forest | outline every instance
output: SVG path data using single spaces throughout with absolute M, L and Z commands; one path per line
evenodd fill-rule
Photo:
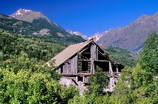
M 103 90 L 107 83 L 107 79 L 101 71 L 96 72 L 90 79 L 90 84 L 86 93 L 82 96 L 80 96 L 78 90 L 73 86 L 67 87 L 60 85 L 58 81 L 61 76 L 54 71 L 48 68 L 45 63 L 62 50 L 67 46 L 58 43 L 34 37 L 29 37 L 17 35 L 1 30 L 0 33 L 0 104 L 157 104 L 158 102 L 158 49 L 158 33 L 151 33 L 145 43 L 144 49 L 140 53 L 136 62 L 126 66 L 121 73 L 121 76 L 113 93 L 105 93 Z

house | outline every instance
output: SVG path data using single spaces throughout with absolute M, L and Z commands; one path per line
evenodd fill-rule
M 107 90 L 111 92 L 115 86 L 117 80 L 120 74 L 121 70 L 122 68 L 123 70 L 123 65 L 117 63 L 111 60 L 109 56 L 100 46 L 95 43 L 93 39 L 80 43 L 72 45 L 69 46 L 53 58 L 47 63 L 49 67 L 52 67 L 52 63 L 56 71 L 61 74 L 62 77 L 61 78 L 60 83 L 64 85 L 74 85 L 79 88 L 81 92 L 81 93 L 84 91 L 81 91 L 82 90 L 86 88 L 86 87 L 89 83 L 89 79 L 91 75 L 95 73 L 98 68 L 102 69 L 102 70 L 108 74 L 109 81 L 109 85 Z

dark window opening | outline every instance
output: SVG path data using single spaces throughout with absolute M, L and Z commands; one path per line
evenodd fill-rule
M 78 66 L 78 72 L 82 72 L 84 73 L 87 72 L 85 73 L 90 72 L 90 66 L 91 68 L 90 63 L 90 61 L 79 61 Z
M 88 71 L 88 62 L 82 62 L 82 71 Z
M 106 60 L 105 56 L 104 56 L 100 53 L 98 53 L 98 60 Z
M 78 81 L 84 82 L 83 81 L 83 77 L 79 76 L 78 77 Z
M 109 63 L 107 62 L 95 62 L 96 67 L 95 65 L 96 72 L 98 70 L 106 72 L 109 72 Z
M 117 71 L 115 66 L 114 65 L 112 66 L 113 72 L 116 72 Z
M 61 66 L 60 72 L 63 73 L 63 66 Z

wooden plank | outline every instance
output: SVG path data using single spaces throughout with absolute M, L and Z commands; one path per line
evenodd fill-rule
M 98 51 L 99 51 L 97 46 L 96 49 L 96 60 L 98 60 Z
M 81 59 L 78 61 L 82 62 L 83 61 L 90 62 L 92 60 L 85 59 Z
M 89 48 L 88 45 L 87 47 L 79 52 L 79 54 L 80 54 Z
M 100 62 L 109 62 L 109 60 L 95 60 L 93 61 Z
M 82 76 L 89 76 L 93 74 L 89 73 L 78 73 L 76 74 L 60 74 L 63 76 L 70 76 L 68 77 L 72 76 L 70 77 Z

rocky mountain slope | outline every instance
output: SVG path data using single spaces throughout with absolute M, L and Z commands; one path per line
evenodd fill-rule
M 15 12 L 16 13 L 11 14 L 11 16 L 19 20 L 27 21 L 28 22 L 32 22 L 36 19 L 42 18 L 45 19 L 51 23 L 51 21 L 45 16 L 40 12 L 30 10 L 24 9 L 20 9 Z
M 69 33 L 64 29 L 56 23 L 52 21 L 42 14 L 42 13 L 30 10 L 22 9 L 20 9 L 18 10 L 10 16 L 5 16 L 7 15 L 0 14 L 0 28 L 8 31 L 13 32 L 17 34 L 25 35 L 36 36 L 50 40 L 51 40 L 68 44 L 76 43 L 84 41 L 85 39 L 84 40 L 81 36 L 73 35 Z
M 32 32 L 37 31 L 32 25 L 31 23 L 23 21 L 18 20 L 12 17 L 6 15 L 0 14 L 0 29 L 2 29 L 12 32 L 19 34 L 24 34 L 28 35 L 34 33 Z
M 68 33 L 66 33 L 66 31 L 56 23 L 47 18 L 49 18 L 43 15 L 41 12 L 33 11 L 32 10 L 20 9 L 18 10 L 14 13 L 11 16 L 14 18 L 18 19 L 18 20 L 22 20 L 23 21 L 29 22 L 33 24 L 34 27 L 37 28 L 38 30 L 41 30 L 39 31 L 40 34 L 40 31 L 44 30 L 47 31 L 47 33 L 54 33 L 54 32 L 59 32 L 60 33 L 60 32 L 63 33 L 64 35 L 68 35 Z M 34 34 L 38 34 L 38 33 L 34 33 Z M 65 32 L 66 34 L 64 34 Z M 46 33 L 45 35 L 47 35 Z M 44 35 L 44 34 L 43 35 Z
M 147 38 L 149 34 L 149 33 L 154 32 L 158 32 L 158 13 L 157 13 L 152 16 L 145 15 L 139 18 L 132 23 L 124 27 L 123 27 L 112 29 L 107 32 L 100 33 L 100 35 L 104 35 L 98 40 L 98 43 L 102 45 L 103 46 L 110 46 L 117 47 L 121 48 L 126 49 L 133 52 L 137 52 L 143 47 L 144 43 L 144 42 Z

